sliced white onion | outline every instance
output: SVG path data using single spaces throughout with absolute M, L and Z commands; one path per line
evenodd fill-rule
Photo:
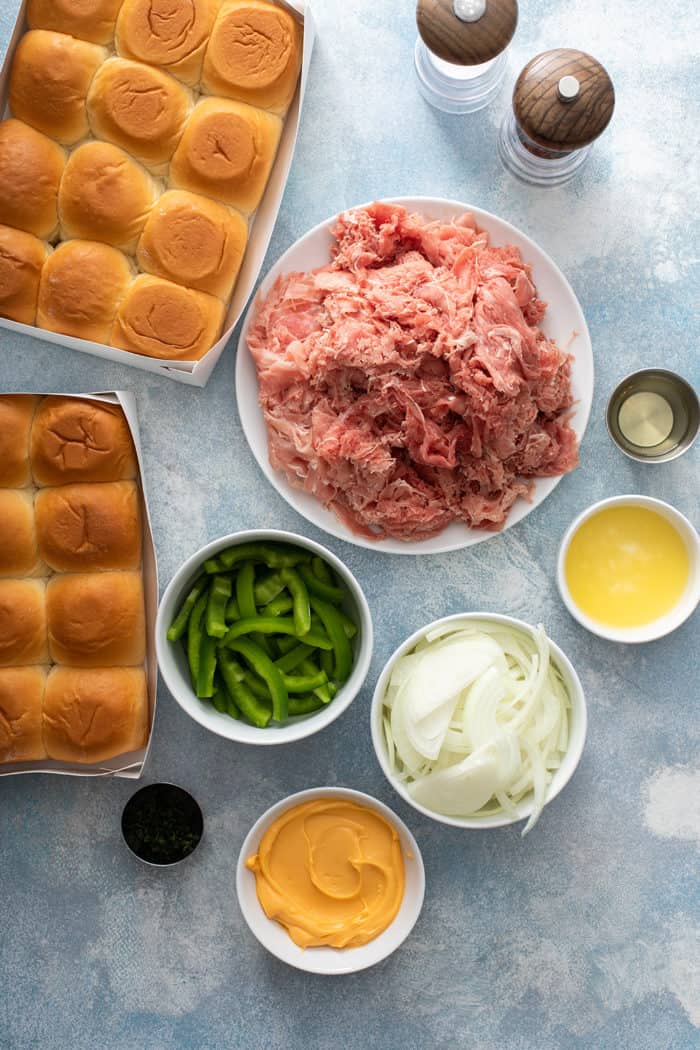
M 384 730 L 390 768 L 405 784 L 414 800 L 437 813 L 453 816 L 470 816 L 502 812 L 516 816 L 516 804 L 529 795 L 532 799 L 532 812 L 522 834 L 534 827 L 544 805 L 548 785 L 568 745 L 570 702 L 561 673 L 552 661 L 549 641 L 541 624 L 531 634 L 489 621 L 456 621 L 432 630 L 406 655 L 397 660 L 384 696 Z

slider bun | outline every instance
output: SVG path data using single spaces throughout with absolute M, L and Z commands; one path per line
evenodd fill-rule
M 121 4 L 121 0 L 28 0 L 27 9 L 27 20 L 30 28 L 53 30 L 99 44 L 108 44 L 113 38 L 115 20 Z
M 48 663 L 47 632 L 47 622 L 45 606 L 45 584 L 43 580 L 12 580 L 1 579 L 0 584 L 0 666 Z
M 32 422 L 39 399 L 33 395 L 0 395 L 0 487 L 22 487 L 30 484 L 31 478 L 29 455 L 29 444 Z
M 278 146 L 282 125 L 278 117 L 245 104 L 230 100 L 209 98 L 199 102 L 192 113 L 171 163 L 170 174 L 172 186 L 212 197 L 237 208 L 245 214 L 253 212 L 260 202 Z
M 43 569 L 38 555 L 32 495 L 28 490 L 0 489 L 0 577 L 22 577 L 38 575 Z
M 198 360 L 213 346 L 221 332 L 224 318 L 224 308 L 219 300 L 205 293 L 189 289 L 162 279 L 148 275 L 140 275 L 133 282 L 117 313 L 111 340 L 113 346 L 146 356 L 168 360 Z
M 36 494 L 35 513 L 39 547 L 43 560 L 53 569 L 60 572 L 79 572 L 138 569 L 141 561 L 141 522 L 138 489 L 133 481 L 102 484 L 78 484 L 42 489 Z
M 56 575 L 49 582 L 46 593 L 46 605 L 50 654 L 53 662 L 77 667 L 126 666 L 143 664 L 145 657 L 145 620 L 143 587 L 140 573 L 132 572 L 97 573 Z
M 69 157 L 61 183 L 58 203 L 63 239 L 75 238 L 101 241 L 129 252 L 134 250 L 150 210 L 158 195 L 157 185 L 148 173 L 122 150 L 110 143 L 92 141 L 79 146 Z
M 48 253 L 47 244 L 30 234 L 5 226 L 0 226 L 0 315 L 15 321 L 31 325 L 35 324 L 37 300 L 41 270 Z
M 197 85 L 208 38 L 221 0 L 123 0 L 116 27 L 116 49 L 121 56 L 161 67 L 191 86 Z
M 124 296 L 132 277 L 131 268 L 125 256 L 114 248 L 98 242 L 74 240 L 61 243 L 47 260 L 42 272 L 38 298 L 37 325 L 43 329 L 101 343 L 107 343 L 118 305 Z
M 46 757 L 42 736 L 42 705 L 46 680 L 46 671 L 39 666 L 0 668 L 0 762 L 18 762 L 38 760 Z
M 137 473 L 137 464 L 133 442 L 123 411 L 119 406 L 87 399 L 64 397 L 46 397 L 36 413 L 31 435 L 31 462 L 34 479 L 37 484 L 50 486 L 81 482 L 107 482 L 135 478 Z
M 149 719 L 146 677 L 141 668 L 112 667 L 86 670 L 72 667 L 56 667 L 50 671 L 46 685 L 43 714 L 43 736 L 49 758 L 67 762 L 93 763 L 142 748 L 147 744 Z
M 17 119 L 9 119 L 0 123 L 0 223 L 12 226 L 49 240 L 56 235 L 58 224 L 57 202 L 59 187 L 65 163 L 65 152 L 58 144 L 28 125 Z
M 73 144 L 88 134 L 89 127 L 85 110 L 85 99 L 94 74 L 107 55 L 106 49 L 64 34 L 41 30 L 31 30 L 21 37 L 12 64 L 9 85 L 9 102 L 13 115 L 47 135 L 67 145 Z
M 179 82 L 160 70 L 139 63 L 113 57 L 103 65 L 93 80 L 87 100 L 87 110 L 93 133 L 127 150 L 148 167 L 165 170 L 180 137 L 185 122 L 192 107 L 191 95 Z
M 216 296 L 225 301 L 229 298 L 241 264 L 247 241 L 247 223 L 241 215 L 207 198 L 184 191 L 171 190 L 161 197 L 150 214 L 138 245 L 137 260 L 141 268 L 150 273 Z
M 263 0 L 225 0 L 217 17 L 205 55 L 202 77 L 202 90 L 210 94 L 231 97 L 282 114 L 286 111 L 293 97 L 301 66 L 302 28 L 298 21 L 287 11 Z

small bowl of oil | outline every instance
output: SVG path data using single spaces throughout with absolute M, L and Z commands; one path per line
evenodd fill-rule
M 700 601 L 700 537 L 691 523 L 676 509 L 663 501 L 640 495 L 626 495 L 606 499 L 592 505 L 575 519 L 563 537 L 558 556 L 557 579 L 563 601 L 574 618 L 592 633 L 608 640 L 626 643 L 648 642 L 662 637 L 679 627 L 694 611 Z
M 609 400 L 606 417 L 608 430 L 617 447 L 628 457 L 642 463 L 662 463 L 677 458 L 691 447 L 700 427 L 700 406 L 696 392 L 688 382 L 676 373 L 662 369 L 645 369 L 629 375 L 618 384 Z

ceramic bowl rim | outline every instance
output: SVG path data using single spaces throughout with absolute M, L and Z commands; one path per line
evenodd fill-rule
M 371 613 L 365 594 L 357 578 L 340 558 L 320 543 L 289 531 L 272 529 L 248 529 L 219 537 L 202 546 L 185 560 L 173 575 L 160 600 L 156 622 L 156 649 L 159 669 L 168 690 L 182 709 L 195 721 L 208 730 L 226 739 L 240 743 L 268 746 L 295 742 L 310 736 L 334 722 L 352 703 L 364 685 L 370 665 L 373 649 L 373 627 Z M 223 715 L 196 698 L 189 682 L 181 671 L 175 658 L 173 644 L 166 639 L 166 632 L 182 597 L 206 559 L 229 546 L 258 541 L 271 541 L 300 546 L 323 558 L 338 572 L 348 589 L 356 607 L 359 620 L 360 635 L 351 676 L 326 708 L 291 721 L 282 726 L 262 729 Z
M 532 802 L 518 803 L 518 815 L 497 814 L 480 817 L 459 817 L 440 814 L 415 801 L 391 771 L 386 756 L 381 719 L 383 700 L 390 675 L 397 660 L 408 652 L 430 631 L 451 622 L 466 621 L 485 621 L 509 625 L 532 635 L 534 627 L 525 621 L 505 614 L 479 611 L 456 613 L 438 619 L 416 630 L 396 648 L 385 664 L 376 684 L 371 705 L 371 733 L 375 754 L 386 779 L 401 798 L 419 812 L 432 820 L 455 827 L 470 830 L 482 830 L 509 826 L 528 818 L 532 811 Z M 571 703 L 572 719 L 567 750 L 547 789 L 545 807 L 565 788 L 575 772 L 583 751 L 587 734 L 587 707 L 583 688 L 575 668 L 563 650 L 548 636 L 552 652 L 558 666 L 566 678 Z

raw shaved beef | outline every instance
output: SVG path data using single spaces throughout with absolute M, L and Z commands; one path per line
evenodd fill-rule
M 448 223 L 429 222 L 397 205 L 379 204 L 343 213 L 337 223 L 331 264 L 312 272 L 286 274 L 257 306 L 248 341 L 259 379 L 259 396 L 267 424 L 270 461 L 291 483 L 312 493 L 357 533 L 377 539 L 389 536 L 408 541 L 431 537 L 453 521 L 491 530 L 501 529 L 515 500 L 529 497 L 534 477 L 563 474 L 578 465 L 577 443 L 566 417 L 571 405 L 570 358 L 537 327 L 545 311 L 517 247 L 493 247 L 468 213 Z

